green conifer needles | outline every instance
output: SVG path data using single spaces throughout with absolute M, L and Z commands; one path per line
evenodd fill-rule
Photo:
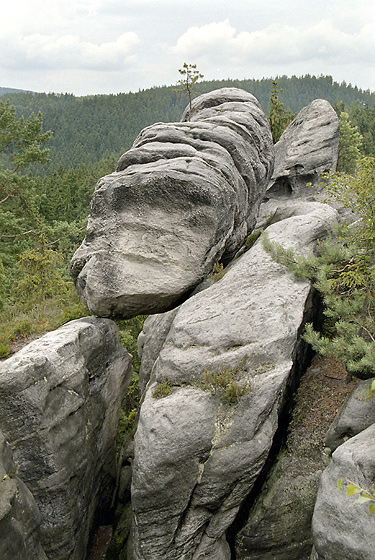
M 323 301 L 325 321 L 322 332 L 318 332 L 311 324 L 307 325 L 303 338 L 321 355 L 339 357 L 346 365 L 348 372 L 362 378 L 369 378 L 375 376 L 375 158 L 365 158 L 359 162 L 355 176 L 331 173 L 327 175 L 327 196 L 334 198 L 347 208 L 352 208 L 358 217 L 357 221 L 352 224 L 340 227 L 334 237 L 318 243 L 317 254 L 304 257 L 296 256 L 292 250 L 286 249 L 275 243 L 270 242 L 266 234 L 263 234 L 263 246 L 270 254 L 274 260 L 287 267 L 296 277 L 309 279 L 320 293 Z

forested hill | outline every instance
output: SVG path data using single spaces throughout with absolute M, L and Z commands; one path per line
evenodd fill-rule
M 78 167 L 83 164 L 92 164 L 110 155 L 118 156 L 129 148 L 142 128 L 158 121 L 178 121 L 187 103 L 186 96 L 174 93 L 173 86 L 162 86 L 140 91 L 136 93 L 124 93 L 113 95 L 98 95 L 79 97 L 69 94 L 18 92 L 10 92 L 8 88 L 0 88 L 1 99 L 8 99 L 16 107 L 18 116 L 27 116 L 32 112 L 43 112 L 44 130 L 53 130 L 53 135 L 49 142 L 51 161 L 45 168 L 45 172 L 61 167 L 65 169 Z M 330 76 L 316 77 L 308 75 L 302 77 L 277 77 L 279 87 L 285 91 L 280 98 L 286 107 L 296 112 L 315 98 L 325 98 L 332 104 L 342 101 L 347 106 L 354 105 L 372 107 L 375 101 L 375 93 L 362 90 L 347 84 L 334 82 Z M 253 93 L 257 98 L 267 114 L 272 79 L 250 80 L 232 80 L 206 81 L 199 83 L 199 92 L 204 93 L 222 87 L 238 87 Z

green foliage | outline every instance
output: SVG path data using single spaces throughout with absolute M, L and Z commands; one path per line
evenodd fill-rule
M 366 293 L 364 285 L 351 285 L 345 281 L 346 266 L 353 264 L 356 256 L 355 247 L 349 247 L 338 238 L 331 238 L 319 244 L 317 256 L 311 255 L 306 257 L 294 256 L 293 251 L 284 249 L 280 245 L 269 242 L 265 234 L 263 238 L 264 247 L 271 255 L 274 260 L 285 266 L 298 278 L 307 278 L 311 280 L 317 290 L 321 293 L 324 306 L 323 312 L 331 328 L 326 336 L 317 332 L 311 324 L 307 324 L 303 338 L 311 345 L 314 350 L 324 356 L 334 356 L 343 360 L 349 372 L 365 378 L 375 374 L 375 344 L 373 340 L 375 333 L 375 325 L 370 312 L 364 315 L 364 305 L 370 311 L 369 307 L 366 303 Z
M 326 356 L 334 356 L 343 360 L 349 372 L 364 378 L 372 377 L 375 373 L 375 323 L 374 319 L 375 299 L 375 220 L 375 158 L 366 158 L 358 162 L 356 176 L 331 173 L 327 175 L 327 196 L 333 197 L 346 207 L 353 208 L 359 218 L 357 223 L 345 226 L 332 238 L 318 244 L 317 256 L 297 257 L 292 250 L 286 250 L 279 245 L 270 242 L 265 234 L 263 238 L 263 246 L 271 255 L 274 260 L 286 266 L 298 278 L 309 278 L 322 296 L 324 307 L 324 314 L 330 327 L 324 335 L 316 331 L 311 324 L 307 325 L 304 338 L 319 354 Z
M 132 378 L 131 382 L 126 393 L 120 412 L 119 432 L 118 441 L 118 449 L 120 449 L 126 435 L 133 436 L 135 430 L 140 396 L 139 393 L 139 378 L 138 373 L 134 372 Z
M 137 343 L 138 337 L 143 327 L 144 322 L 148 315 L 138 315 L 138 316 L 125 320 L 117 320 L 117 324 L 119 329 L 119 335 L 120 341 L 124 347 L 133 357 L 133 367 L 136 373 L 140 372 L 139 371 L 140 365 L 140 359 L 138 353 L 138 345 Z
M 340 128 L 339 144 L 337 168 L 338 172 L 352 173 L 355 171 L 356 163 L 359 159 L 361 155 L 360 149 L 362 145 L 363 138 L 359 132 L 358 127 L 351 124 L 348 113 L 343 111 L 339 114 Z
M 41 335 L 58 328 L 68 321 L 90 315 L 88 309 L 80 302 L 74 286 L 71 282 L 67 288 L 66 298 L 63 300 L 58 296 L 54 296 L 37 301 L 31 302 L 32 296 L 24 302 L 19 301 L 10 306 L 6 306 L 0 313 L 0 357 L 5 357 L 9 356 L 11 349 L 11 343 L 19 339 L 25 339 L 29 335 Z
M 224 269 L 223 263 L 216 263 L 213 268 L 212 272 L 208 275 L 208 278 L 213 279 L 215 282 L 223 278 L 226 273 L 226 271 Z
M 10 353 L 10 344 L 5 344 L 7 343 L 0 342 L 0 358 L 8 357 Z
M 253 232 L 248 235 L 246 240 L 245 243 L 245 249 L 247 250 L 251 248 L 260 236 L 262 232 L 263 231 L 259 230 L 254 232 Z
M 279 89 L 278 83 L 275 79 L 272 83 L 272 87 L 270 95 L 269 106 L 269 120 L 273 141 L 275 144 L 280 139 L 281 135 L 285 129 L 295 116 L 289 109 L 287 110 L 284 109 L 284 105 L 279 99 L 279 95 L 283 93 L 283 89 Z
M 372 107 L 370 106 L 368 101 L 364 103 L 365 102 L 356 101 L 349 106 L 347 111 L 349 115 L 350 120 L 353 125 L 357 126 L 362 138 L 362 144 L 361 149 L 364 156 L 375 156 L 375 110 L 374 101 Z
M 199 94 L 195 87 L 198 80 L 204 77 L 197 69 L 196 64 L 189 64 L 185 62 L 179 72 L 182 77 L 177 81 L 178 88 L 174 90 L 177 93 L 187 93 L 189 100 L 189 104 L 190 112 L 191 114 L 192 102 L 192 96 L 195 94 Z
M 171 383 L 167 380 L 163 380 L 163 381 L 158 382 L 156 388 L 154 389 L 152 394 L 153 398 L 158 399 L 163 398 L 172 394 L 172 387 Z
M 236 379 L 247 372 L 247 364 L 248 357 L 246 354 L 237 367 L 230 369 L 224 366 L 212 371 L 205 370 L 203 379 L 199 385 L 199 388 L 204 391 L 210 391 L 213 396 L 218 395 L 223 402 L 228 405 L 237 404 L 240 398 L 248 392 L 250 388 L 248 381 L 246 381 L 241 383 Z
M 66 299 L 68 292 L 68 282 L 63 280 L 59 265 L 61 265 L 62 257 L 57 252 L 50 249 L 45 249 L 42 244 L 41 251 L 31 250 L 21 254 L 19 264 L 19 274 L 15 289 L 15 294 L 18 301 L 32 305 L 53 297 L 57 298 Z
M 15 107 L 10 105 L 9 101 L 0 101 L 0 257 L 5 268 L 14 264 L 17 254 L 29 248 L 39 230 L 40 222 L 38 210 L 39 198 L 37 187 L 37 182 L 29 169 L 32 165 L 45 163 L 48 159 L 48 149 L 44 147 L 52 133 L 42 131 L 42 117 L 40 113 L 36 116 L 32 113 L 26 120 L 22 117 L 17 120 Z
M 127 435 L 133 436 L 135 429 L 140 397 L 139 392 L 139 377 L 140 359 L 138 353 L 137 338 L 143 327 L 144 322 L 147 317 L 146 315 L 140 315 L 127 320 L 118 320 L 117 324 L 119 328 L 119 335 L 120 341 L 127 351 L 133 355 L 133 376 L 123 401 L 121 409 L 120 418 L 118 448 L 120 448 L 125 436 Z
M 122 93 L 114 95 L 95 95 L 83 97 L 76 97 L 70 94 L 7 92 L 3 99 L 8 99 L 16 107 L 17 115 L 28 115 L 42 111 L 45 128 L 55 132 L 48 142 L 51 161 L 43 165 L 43 175 L 47 175 L 60 168 L 75 169 L 82 165 L 93 166 L 103 158 L 114 155 L 118 158 L 123 152 L 130 148 L 137 134 L 145 127 L 160 121 L 167 122 L 179 120 L 186 104 L 185 96 L 176 94 L 174 86 L 162 86 L 136 92 Z M 375 155 L 375 110 L 373 106 L 375 101 L 375 93 L 362 90 L 345 83 L 337 83 L 329 76 L 318 76 L 305 75 L 300 77 L 275 76 L 275 80 L 284 91 L 283 98 L 285 105 L 295 112 L 317 98 L 326 99 L 332 104 L 341 99 L 343 103 L 341 110 L 349 113 L 351 122 L 356 125 L 364 138 L 363 149 L 365 155 Z M 199 81 L 199 91 L 204 93 L 223 87 L 237 87 L 254 94 L 261 104 L 264 111 L 268 113 L 268 108 L 272 79 L 257 79 Z
M 369 506 L 369 513 L 375 514 L 375 488 L 372 488 L 370 491 L 362 488 L 358 485 L 354 483 L 347 479 L 343 479 L 339 478 L 338 481 L 338 488 L 340 493 L 343 483 L 346 489 L 346 495 L 351 496 L 357 496 L 356 503 L 362 504 L 365 503 Z

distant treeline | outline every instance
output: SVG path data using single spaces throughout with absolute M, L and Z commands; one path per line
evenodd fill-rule
M 162 86 L 140 91 L 136 93 L 126 93 L 77 97 L 71 94 L 37 93 L 21 91 L 13 92 L 8 88 L 0 88 L 0 93 L 16 107 L 17 115 L 27 118 L 32 112 L 37 113 L 41 111 L 43 115 L 44 129 L 53 131 L 53 135 L 48 144 L 51 160 L 44 168 L 44 174 L 59 168 L 74 169 L 84 164 L 91 165 L 108 156 L 118 156 L 130 148 L 136 136 L 144 127 L 159 121 L 170 122 L 179 120 L 187 102 L 187 98 L 183 95 L 175 93 L 173 86 Z M 301 77 L 276 77 L 279 86 L 284 92 L 281 98 L 286 108 L 296 112 L 316 98 L 326 99 L 333 105 L 340 103 L 340 108 L 350 111 L 355 121 L 366 121 L 367 130 L 369 119 L 374 121 L 373 108 L 375 100 L 375 93 L 362 90 L 349 84 L 334 82 L 331 76 L 313 76 L 308 75 Z M 199 92 L 204 93 L 223 87 L 238 87 L 255 94 L 267 115 L 272 79 L 252 80 L 227 80 L 205 81 L 198 83 Z M 366 130 L 369 142 L 374 144 L 371 134 Z M 367 115 L 358 115 L 363 110 L 367 110 Z

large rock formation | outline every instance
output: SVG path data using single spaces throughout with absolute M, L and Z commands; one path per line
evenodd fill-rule
M 17 466 L 13 459 L 11 449 L 0 431 L 0 558 L 4 560 L 24 560 L 28 558 L 35 560 L 48 560 L 40 543 L 40 528 L 41 518 L 39 510 L 31 493 L 16 474 Z
M 168 310 L 188 295 L 197 284 L 208 274 L 219 259 L 227 262 L 234 255 L 255 223 L 259 205 L 273 169 L 273 146 L 268 122 L 257 100 L 249 93 L 233 88 L 225 88 L 200 96 L 192 102 L 192 115 L 185 114 L 183 123 L 158 123 L 143 130 L 135 141 L 133 147 L 120 158 L 116 172 L 100 180 L 95 191 L 85 240 L 73 257 L 71 271 L 80 297 L 92 312 L 98 315 L 130 317 L 142 313 L 154 313 Z
M 158 560 L 194 559 L 229 560 L 230 554 L 225 534 L 235 517 L 242 502 L 253 486 L 267 459 L 278 425 L 278 418 L 298 371 L 299 332 L 306 316 L 311 316 L 311 289 L 308 282 L 295 280 L 287 270 L 273 261 L 258 242 L 231 267 L 220 281 L 186 301 L 177 311 L 168 330 L 166 321 L 164 332 L 165 341 L 152 366 L 153 350 L 147 355 L 151 372 L 141 409 L 135 441 L 134 475 L 132 489 L 132 500 L 134 515 L 134 558 Z M 291 217 L 266 229 L 270 238 L 301 253 L 312 251 L 316 239 L 326 236 L 337 213 L 328 206 L 316 204 L 310 213 Z M 232 393 L 243 393 L 239 398 L 220 395 L 220 380 L 229 376 Z M 143 353 L 151 342 L 152 336 L 143 343 Z M 154 348 L 160 347 L 161 341 L 159 336 Z M 156 399 L 157 392 L 165 397 Z
M 343 488 L 339 493 L 337 482 L 339 478 L 347 479 L 365 489 L 370 490 L 374 487 L 375 473 L 375 423 L 368 428 L 338 447 L 332 456 L 332 461 L 322 475 L 313 518 L 313 532 L 315 551 L 312 557 L 317 560 L 372 560 L 374 556 L 374 516 L 368 513 L 368 504 L 357 504 L 355 496 L 347 496 Z
M 26 530 L 33 534 L 40 515 L 40 542 L 48 558 L 52 560 L 81 560 L 85 558 L 89 535 L 96 517 L 109 509 L 116 475 L 116 444 L 121 401 L 131 376 L 130 356 L 119 343 L 117 325 L 108 319 L 86 318 L 71 322 L 31 343 L 12 357 L 0 364 L 0 426 L 13 454 L 18 476 L 32 494 L 32 500 L 22 485 L 18 487 L 18 494 L 22 491 L 21 499 L 28 503 L 25 509 L 34 510 L 34 521 Z M 6 479 L 2 486 L 15 494 L 17 490 L 14 481 Z M 28 558 L 43 559 L 43 555 L 29 552 Z M 0 529 L 6 531 L 10 524 L 2 522 Z M 0 542 L 8 538 L 6 534 L 0 533 Z M 1 556 L 10 560 L 12 556 Z M 3 468 L 11 469 L 9 464 Z
M 300 560 L 310 544 L 309 525 L 321 462 L 296 453 L 291 458 L 281 450 L 278 462 L 268 469 L 281 441 L 281 423 L 305 364 L 306 348 L 300 336 L 303 326 L 315 314 L 316 294 L 307 281 L 297 280 L 266 253 L 260 240 L 240 257 L 237 251 L 252 227 L 266 228 L 270 239 L 305 255 L 329 232 L 338 215 L 334 208 L 295 196 L 304 192 L 306 181 L 316 182 L 320 172 L 336 166 L 338 121 L 330 105 L 318 99 L 300 113 L 278 143 L 275 173 L 259 209 L 273 166 L 273 150 L 267 119 L 252 95 L 237 89 L 224 89 L 198 97 L 179 123 L 158 123 L 142 131 L 131 150 L 121 157 L 116 172 L 98 181 L 85 241 L 72 259 L 72 274 L 81 297 L 93 312 L 104 316 L 162 312 L 147 319 L 139 343 L 142 359 L 139 383 L 143 392 L 134 447 L 130 437 L 120 456 L 117 493 L 122 504 L 128 501 L 132 462 L 132 528 L 127 557 L 133 560 L 229 560 L 231 553 L 226 535 L 245 500 L 259 498 L 235 544 L 238 559 L 267 560 L 276 557 Z M 4 491 L 0 498 L 0 555 L 18 560 L 28 555 L 36 560 L 84 560 L 94 519 L 110 507 L 115 477 L 115 446 L 120 406 L 131 372 L 129 355 L 121 348 L 113 321 L 91 317 L 71 323 L 33 343 L 0 366 L 0 427 L 6 439 L 0 439 L 0 483 Z M 350 555 L 356 540 L 330 549 L 331 533 L 337 529 L 331 512 L 342 504 L 330 496 L 338 473 L 335 465 L 342 464 L 347 477 L 362 469 L 361 485 L 371 485 L 373 465 L 365 454 L 362 436 L 374 438 L 367 430 L 337 450 L 323 480 L 314 518 L 315 560 L 333 560 L 337 558 L 370 559 L 367 539 L 358 556 Z M 365 427 L 365 422 L 355 422 L 350 404 L 332 431 L 334 445 Z M 203 280 L 219 260 L 228 265 L 219 281 Z M 130 532 L 130 507 L 127 503 L 117 531 Z M 284 514 L 282 524 L 272 509 L 272 499 Z M 308 485 L 308 491 L 299 495 L 299 485 Z M 293 530 L 296 534 L 290 539 L 282 537 Z
M 280 139 L 275 146 L 275 164 L 271 182 L 267 191 L 267 196 L 273 196 L 279 194 L 297 194 L 306 187 L 307 182 L 316 183 L 321 182 L 321 173 L 336 168 L 338 153 L 339 129 L 339 118 L 327 100 L 317 99 L 301 110 L 283 133 Z

